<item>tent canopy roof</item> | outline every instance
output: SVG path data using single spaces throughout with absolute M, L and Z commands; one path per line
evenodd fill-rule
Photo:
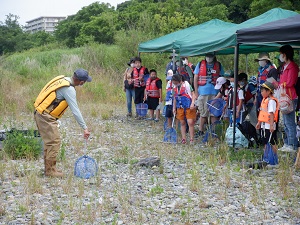
M 237 41 L 239 44 L 270 43 L 276 43 L 285 44 L 287 43 L 300 46 L 300 15 L 298 15 L 284 19 L 276 21 L 271 22 L 263 25 L 250 28 L 243 29 L 237 30 Z
M 237 36 L 236 31 L 248 30 L 258 28 L 258 26 L 263 30 L 259 33 L 263 36 L 267 34 L 264 28 L 266 24 L 280 22 L 279 20 L 290 18 L 289 22 L 293 17 L 299 15 L 298 13 L 292 11 L 279 8 L 274 8 L 261 15 L 246 21 L 240 24 L 227 23 L 220 20 L 215 19 L 202 24 L 190 27 L 140 44 L 139 47 L 139 52 L 172 52 L 173 49 L 182 56 L 190 56 L 203 55 L 208 52 L 215 52 L 219 55 L 224 54 L 234 54 L 234 49 L 237 44 Z M 239 52 L 246 54 L 251 53 L 277 51 L 281 45 L 279 44 L 270 42 L 266 44 L 261 42 L 259 36 L 255 42 L 250 41 L 240 46 Z M 272 36 L 280 35 L 284 39 L 285 32 L 276 30 Z M 297 34 L 299 38 L 300 29 L 297 27 Z M 299 24 L 299 17 L 295 17 L 298 22 Z M 271 25 L 276 27 L 276 24 Z
M 217 19 L 213 19 L 204 23 L 174 32 L 152 40 L 145 42 L 139 44 L 139 52 L 172 52 L 174 48 L 178 53 L 180 49 L 177 41 L 192 40 L 197 40 L 200 36 L 208 38 L 215 33 L 219 31 L 224 30 L 235 25 L 235 24 L 227 22 L 222 21 Z
M 237 43 L 236 35 L 236 31 L 245 28 L 250 28 L 255 27 L 260 25 L 263 26 L 267 23 L 291 17 L 299 14 L 289 10 L 285 10 L 278 8 L 274 8 L 261 15 L 231 27 L 221 32 L 215 34 L 208 40 L 198 39 L 197 42 L 186 41 L 179 43 L 181 47 L 180 54 L 192 56 L 197 55 L 202 55 L 208 52 L 215 52 L 218 54 L 234 54 L 234 48 Z M 241 45 L 240 48 L 240 53 L 253 53 L 265 51 L 277 51 L 280 45 L 278 44 L 271 44 L 260 46 L 258 42 L 257 44 Z

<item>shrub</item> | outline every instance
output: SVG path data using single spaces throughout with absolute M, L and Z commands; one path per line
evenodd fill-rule
M 21 131 L 17 130 L 12 130 L 9 132 L 7 132 L 6 137 L 3 148 L 6 153 L 7 154 L 13 159 L 29 158 L 30 159 L 37 159 L 41 152 L 41 141 L 37 138 L 35 138 L 34 131 L 29 131 L 25 133 Z

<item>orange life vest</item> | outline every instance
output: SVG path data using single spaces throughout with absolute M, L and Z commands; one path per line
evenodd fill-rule
M 150 97 L 155 98 L 160 98 L 159 88 L 157 87 L 156 82 L 160 80 L 161 79 L 157 78 L 153 80 L 152 81 L 150 77 L 147 81 L 146 86 L 147 95 Z
M 214 63 L 213 70 L 214 73 L 211 73 L 211 76 L 208 76 L 207 73 L 207 64 L 206 60 L 202 60 L 200 63 L 199 67 L 198 80 L 198 84 L 199 86 L 203 86 L 206 85 L 208 77 L 209 78 L 211 78 L 211 83 L 215 85 L 217 79 L 220 75 L 220 63 L 218 61 Z
M 276 110 L 274 114 L 274 122 L 278 122 L 279 107 L 278 100 L 274 97 L 267 97 L 269 98 L 265 98 L 262 100 L 259 114 L 258 119 L 259 122 L 263 122 L 270 123 L 270 114 L 268 112 L 268 104 L 270 99 L 272 99 L 276 101 Z
M 139 77 L 143 77 L 144 76 L 145 68 L 146 67 L 141 67 L 139 70 L 139 72 L 137 68 L 134 68 L 133 71 L 133 75 L 134 83 L 134 87 L 144 87 L 145 85 L 145 83 L 143 79 L 142 80 L 141 82 L 139 79 Z

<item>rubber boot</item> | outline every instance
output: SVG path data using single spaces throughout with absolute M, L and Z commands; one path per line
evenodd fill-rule
M 45 174 L 46 176 L 55 177 L 63 177 L 64 175 L 63 173 L 58 171 L 56 168 L 56 161 L 46 160 L 46 170 Z

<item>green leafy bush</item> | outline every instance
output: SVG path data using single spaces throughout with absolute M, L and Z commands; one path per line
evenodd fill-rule
M 37 159 L 38 157 L 41 153 L 41 141 L 37 138 L 35 137 L 34 132 L 35 131 L 29 131 L 25 133 L 21 131 L 16 130 L 12 130 L 12 131 L 6 133 L 6 138 L 4 141 L 4 149 L 5 153 L 9 155 L 12 159 L 19 159 L 24 158 L 33 159 Z

